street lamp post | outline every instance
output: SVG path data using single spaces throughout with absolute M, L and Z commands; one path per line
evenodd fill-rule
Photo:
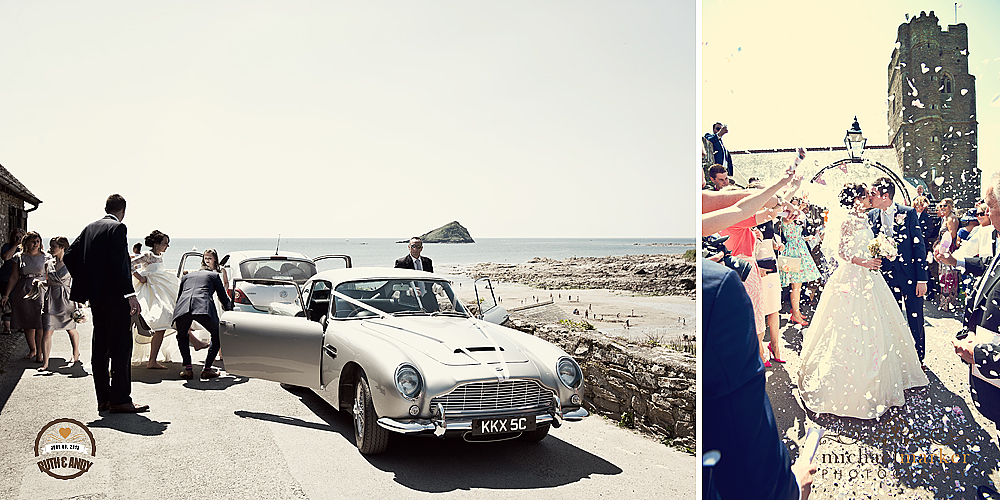
M 863 137 L 859 123 L 855 115 L 854 121 L 850 129 L 848 128 L 844 141 L 846 147 L 850 158 L 852 162 L 862 162 L 862 157 L 867 139 Z

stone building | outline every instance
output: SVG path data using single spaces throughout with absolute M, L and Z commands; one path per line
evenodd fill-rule
M 0 244 L 8 242 L 11 230 L 15 228 L 27 229 L 28 214 L 36 209 L 42 202 L 33 194 L 16 178 L 4 167 L 0 164 L 0 214 L 6 213 L 6 217 L 0 216 Z M 25 205 L 33 205 L 26 209 Z
M 935 199 L 954 198 L 958 206 L 971 206 L 980 193 L 981 171 L 978 166 L 975 76 L 969 74 L 968 30 L 966 24 L 949 25 L 946 30 L 940 29 L 936 15 L 931 11 L 912 18 L 898 27 L 897 43 L 888 66 L 888 107 L 889 143 L 894 145 L 899 164 L 905 177 L 922 180 L 930 187 Z M 940 187 L 934 179 L 941 181 Z

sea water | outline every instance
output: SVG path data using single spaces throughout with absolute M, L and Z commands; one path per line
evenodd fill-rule
M 649 254 L 676 254 L 694 248 L 695 240 L 690 238 L 483 238 L 469 244 L 425 244 L 422 255 L 431 258 L 437 273 L 449 268 L 480 263 L 523 263 L 535 257 L 562 259 L 573 257 L 595 257 Z M 333 254 L 345 254 L 351 256 L 354 267 L 392 267 L 396 259 L 408 254 L 407 244 L 391 238 L 311 239 L 288 239 L 232 238 L 222 239 L 200 238 L 172 238 L 163 261 L 176 268 L 182 255 L 188 251 L 215 248 L 221 258 L 230 252 L 255 250 L 272 251 L 276 249 L 301 253 L 309 257 Z

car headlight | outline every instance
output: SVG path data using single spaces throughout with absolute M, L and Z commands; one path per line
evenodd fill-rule
M 422 389 L 422 381 L 419 373 L 416 368 L 410 365 L 405 364 L 399 366 L 396 371 L 395 378 L 396 387 L 402 396 L 408 399 L 415 399 L 420 393 Z
M 583 377 L 582 371 L 574 360 L 568 357 L 564 357 L 559 359 L 557 366 L 557 372 L 562 383 L 572 389 L 576 389 L 580 387 Z

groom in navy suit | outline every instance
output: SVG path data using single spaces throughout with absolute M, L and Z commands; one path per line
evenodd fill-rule
M 894 203 L 895 186 L 889 177 L 881 177 L 874 182 L 870 194 L 874 209 L 869 212 L 869 220 L 875 234 L 884 233 L 896 241 L 898 249 L 898 257 L 891 261 L 883 258 L 881 270 L 886 281 L 893 293 L 897 302 L 902 300 L 909 327 L 914 340 L 917 353 L 922 365 L 925 355 L 925 339 L 923 309 L 923 298 L 927 291 L 926 248 L 924 238 L 918 223 L 918 215 L 913 208 Z

